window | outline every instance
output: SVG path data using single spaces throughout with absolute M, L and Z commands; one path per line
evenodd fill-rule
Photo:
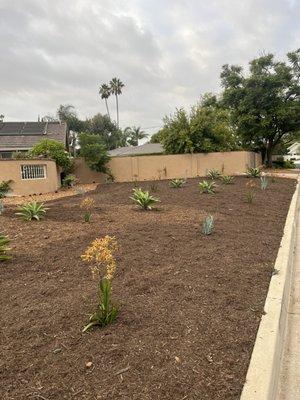
M 2 151 L 4 152 L 0 152 L 0 158 L 3 159 L 11 159 L 12 157 L 12 152 L 8 152 Z
M 23 180 L 32 179 L 42 179 L 46 178 L 46 165 L 40 164 L 28 164 L 26 165 L 21 165 L 21 177 Z

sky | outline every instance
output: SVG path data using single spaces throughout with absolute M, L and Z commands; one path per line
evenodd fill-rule
M 300 0 L 110 0 L 0 0 L 0 114 L 4 114 L 6 121 L 36 121 L 39 116 L 54 114 L 60 104 L 73 104 L 79 117 L 84 119 L 99 112 L 105 113 L 105 104 L 98 94 L 99 86 L 114 77 L 120 78 L 125 85 L 120 100 L 120 127 L 140 126 L 149 133 L 156 131 L 162 124 L 162 117 L 173 112 L 176 107 L 187 107 L 196 103 L 204 92 L 218 92 L 220 88 L 220 72 L 223 64 L 239 64 L 246 68 L 249 61 L 265 52 L 275 53 L 278 58 L 283 59 L 286 53 L 300 47 Z M 115 118 L 115 99 L 111 96 L 109 103 L 111 114 Z

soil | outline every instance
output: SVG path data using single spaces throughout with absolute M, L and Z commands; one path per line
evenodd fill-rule
M 47 400 L 77 399 L 134 400 L 228 400 L 239 399 L 244 382 L 271 275 L 279 246 L 288 209 L 296 184 L 294 180 L 276 178 L 265 191 L 257 187 L 253 204 L 248 204 L 245 200 L 247 178 L 237 177 L 232 185 L 219 184 L 215 195 L 200 194 L 197 185 L 199 179 L 190 179 L 182 189 L 171 189 L 168 181 L 139 183 L 144 188 L 151 188 L 161 201 L 157 210 L 147 212 L 139 210 L 129 198 L 133 187 L 132 183 L 105 184 L 87 195 L 96 201 L 91 224 L 85 223 L 79 205 L 82 195 L 50 201 L 46 219 L 40 222 L 24 222 L 14 215 L 15 206 L 7 204 L 5 214 L 0 217 L 0 230 L 11 237 L 12 260 L 1 264 L 1 323 L 0 398 L 4 400 L 40 399 Z M 120 246 L 117 254 L 118 270 L 113 285 L 113 300 L 121 308 L 117 322 L 103 329 L 97 328 L 87 333 L 81 332 L 89 314 L 94 311 L 97 300 L 97 282 L 93 280 L 88 266 L 82 262 L 80 256 L 93 239 L 107 234 L 115 235 Z M 204 236 L 201 232 L 203 220 L 209 213 L 215 217 L 215 229 L 212 235 Z
M 97 184 L 84 184 L 80 185 L 76 185 L 72 187 L 68 188 L 60 188 L 58 191 L 49 193 L 41 194 L 36 194 L 24 196 L 17 196 L 7 197 L 1 200 L 4 204 L 8 204 L 17 205 L 32 201 L 43 202 L 51 201 L 57 199 L 76 195 L 76 194 L 88 192 L 94 190 L 97 186 Z

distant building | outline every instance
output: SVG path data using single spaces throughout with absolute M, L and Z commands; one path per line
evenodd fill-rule
M 285 157 L 287 158 L 285 159 L 297 158 L 295 159 L 300 159 L 300 143 L 298 142 L 296 142 L 294 143 L 288 147 L 288 153 Z
M 287 155 L 284 155 L 283 157 L 285 161 L 293 161 L 295 165 L 296 168 L 300 168 L 300 143 L 298 142 L 296 142 L 294 143 L 288 147 L 288 151 Z
M 43 139 L 52 139 L 61 142 L 68 150 L 68 131 L 66 123 L 54 122 L 0 122 L 0 158 L 11 158 L 13 153 L 17 151 L 22 152 L 29 151 L 32 147 Z
M 136 146 L 130 146 L 117 148 L 112 150 L 108 152 L 111 157 L 124 156 L 128 156 L 147 155 L 160 154 L 164 153 L 164 149 L 162 145 L 159 143 L 147 143 L 142 145 Z

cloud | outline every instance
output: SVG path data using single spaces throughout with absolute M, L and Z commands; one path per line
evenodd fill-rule
M 219 77 L 221 66 L 226 63 L 246 66 L 249 60 L 257 56 L 263 51 L 274 52 L 280 57 L 299 46 L 297 39 L 300 35 L 300 2 L 291 0 L 213 0 L 209 2 L 174 0 L 116 0 L 112 2 L 105 0 L 0 0 L 1 21 L 0 26 L 1 49 L 0 56 L 0 113 L 4 114 L 7 120 L 36 120 L 37 116 L 54 113 L 59 104 L 72 103 L 82 118 L 98 112 L 105 112 L 105 107 L 98 94 L 99 85 L 117 75 L 126 85 L 120 100 L 121 125 L 159 126 L 163 116 L 173 111 L 175 107 L 186 106 L 195 103 L 203 92 L 219 90 Z M 113 113 L 114 99 L 109 98 L 109 103 Z

